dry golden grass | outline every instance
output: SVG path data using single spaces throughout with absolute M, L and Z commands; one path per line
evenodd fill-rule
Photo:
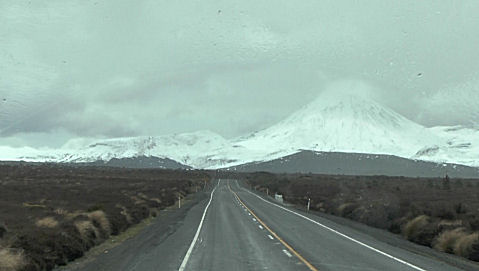
M 149 197 L 145 194 L 141 192 L 137 193 L 137 196 L 146 200 L 149 200 Z
M 126 219 L 128 223 L 132 223 L 133 221 L 133 220 L 126 207 L 122 206 L 121 205 L 122 211 L 119 213 L 124 216 L 125 216 Z
M 353 203 L 343 203 L 345 204 L 341 204 L 337 209 L 338 213 L 341 215 L 345 215 L 346 212 L 350 212 L 355 208 L 357 204 Z
M 159 204 L 163 203 L 162 202 L 159 198 L 151 198 L 150 200 L 155 202 Z
M 340 205 L 339 206 L 337 209 L 338 212 L 341 213 L 350 205 L 352 204 L 350 203 L 344 203 Z
M 454 226 L 458 227 L 463 225 L 463 221 L 461 220 L 441 220 L 438 225 L 438 226 L 442 227 L 440 226 Z
M 62 208 L 58 208 L 54 210 L 54 213 L 58 215 L 61 215 L 66 216 L 70 213 L 68 211 Z
M 86 214 L 82 211 L 78 210 L 77 211 L 69 212 L 66 213 L 65 216 L 66 219 L 71 220 L 81 215 L 85 215 Z
M 27 208 L 46 208 L 46 205 L 41 204 L 37 204 L 33 203 L 24 202 L 22 205 Z
M 130 197 L 136 206 L 137 205 L 138 205 L 146 203 L 147 202 L 143 199 L 136 196 L 132 196 Z
M 1 163 L 0 168 L 1 181 L 0 196 L 0 209 L 2 209 L 0 221 L 0 248 L 14 247 L 22 250 L 1 250 L 0 271 L 8 271 L 18 269 L 12 264 L 6 264 L 6 256 L 9 261 L 21 258 L 16 252 L 22 251 L 27 263 L 23 269 L 44 269 L 63 264 L 83 254 L 88 250 L 108 239 L 108 233 L 120 234 L 130 227 L 147 218 L 149 208 L 166 208 L 171 203 L 170 187 L 178 186 L 178 190 L 184 191 L 190 186 L 209 176 L 208 172 L 149 169 L 125 169 L 109 167 L 80 167 L 58 164 Z M 147 202 L 136 206 L 130 198 L 133 194 L 137 199 Z M 151 195 L 159 198 L 163 201 L 161 204 L 145 199 Z M 124 216 L 119 213 L 124 209 L 114 206 L 118 203 L 125 205 Z M 8 222 L 8 228 L 3 224 Z M 103 212 L 92 212 L 99 210 Z
M 407 223 L 404 227 L 403 232 L 404 236 L 408 239 L 410 239 L 415 236 L 416 236 L 420 229 L 424 228 L 428 223 L 429 217 L 425 215 L 421 215 L 416 217 Z
M 88 214 L 88 216 L 93 225 L 98 225 L 101 230 L 107 235 L 110 235 L 111 231 L 111 228 L 110 223 L 104 212 L 100 210 L 98 210 Z
M 468 258 L 473 249 L 473 245 L 479 242 L 479 233 L 475 232 L 477 233 L 468 234 L 460 237 L 455 243 L 453 250 L 454 250 L 454 254 L 464 257 Z
M 97 228 L 95 227 L 94 226 L 92 222 L 88 220 L 84 220 L 82 221 L 78 221 L 74 224 L 77 229 L 84 240 L 89 240 L 93 237 L 95 239 L 99 237 L 99 233 Z
M 13 250 L 2 248 L 0 246 L 0 271 L 14 271 L 21 270 L 26 264 L 26 260 L 24 255 L 23 252 L 14 252 Z
M 433 246 L 435 249 L 443 252 L 452 253 L 454 252 L 454 248 L 457 241 L 461 238 L 467 235 L 464 228 L 456 228 L 458 229 L 444 231 L 436 238 L 435 243 Z
M 36 221 L 35 225 L 38 227 L 49 228 L 53 228 L 57 227 L 59 223 L 58 222 L 55 218 L 51 217 L 47 217 L 40 219 Z

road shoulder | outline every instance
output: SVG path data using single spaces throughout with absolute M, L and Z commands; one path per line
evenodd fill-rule
M 156 218 L 149 218 L 132 227 L 120 235 L 111 237 L 110 239 L 92 249 L 84 256 L 70 263 L 66 266 L 60 267 L 54 270 L 60 271 L 81 270 L 85 271 L 102 270 L 116 270 L 115 265 L 123 270 L 128 270 L 121 264 L 134 262 L 136 257 L 144 250 L 158 246 L 176 232 L 179 227 L 183 224 L 186 216 L 191 209 L 204 201 L 208 193 L 203 191 L 194 194 L 188 195 L 185 202 L 182 204 L 182 208 L 178 209 L 177 205 L 171 206 L 162 210 Z

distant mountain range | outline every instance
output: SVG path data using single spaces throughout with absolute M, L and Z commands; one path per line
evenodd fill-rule
M 266 165 L 268 161 L 279 161 L 284 157 L 294 157 L 301 154 L 301 160 L 305 160 L 304 151 L 315 153 L 351 153 L 350 157 L 355 157 L 359 154 L 404 158 L 413 161 L 429 161 L 434 165 L 446 163 L 457 164 L 479 168 L 479 130 L 457 126 L 453 127 L 437 127 L 427 128 L 404 117 L 393 110 L 376 102 L 372 99 L 356 94 L 352 91 L 329 91 L 321 94 L 318 98 L 274 126 L 245 136 L 228 140 L 215 133 L 208 131 L 160 136 L 137 137 L 96 140 L 73 139 L 59 149 L 41 149 L 0 147 L 0 160 L 14 160 L 74 163 L 87 163 L 116 161 L 122 159 L 153 157 L 195 168 L 217 169 L 222 168 L 232 168 L 247 164 Z M 357 86 L 352 83 L 344 88 L 354 90 Z M 338 154 L 325 155 L 331 159 Z M 363 165 L 374 169 L 373 164 Z M 337 163 L 347 163 L 343 160 L 339 159 Z M 339 164 L 338 168 L 349 168 Z

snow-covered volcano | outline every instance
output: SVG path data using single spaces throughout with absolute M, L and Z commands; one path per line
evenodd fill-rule
M 439 127 L 427 128 L 408 119 L 364 94 L 367 87 L 359 82 L 342 82 L 323 92 L 318 98 L 283 120 L 269 128 L 241 137 L 228 140 L 210 131 L 150 137 L 121 138 L 93 141 L 73 140 L 59 150 L 47 150 L 19 149 L 15 150 L 2 148 L 0 159 L 40 161 L 77 162 L 107 161 L 113 158 L 122 158 L 146 156 L 153 156 L 161 158 L 168 158 L 195 168 L 223 168 L 251 162 L 272 160 L 296 153 L 303 150 L 397 155 L 405 158 L 432 161 L 441 163 L 447 162 L 479 167 L 479 131 L 460 127 Z
M 349 83 L 345 86 L 331 89 L 320 95 L 317 99 L 277 124 L 267 129 L 253 134 L 249 137 L 240 139 L 236 144 L 252 149 L 270 149 L 274 148 L 301 149 L 328 151 L 395 154 L 402 156 L 412 156 L 429 142 L 439 142 L 435 135 L 429 130 L 397 113 L 391 109 L 381 105 L 372 99 L 353 92 L 358 88 L 363 88 L 357 83 Z
M 351 81 L 338 84 L 332 86 L 313 101 L 282 121 L 271 127 L 231 141 L 232 147 L 211 155 L 209 158 L 220 161 L 229 161 L 228 167 L 246 162 L 271 160 L 295 153 L 301 150 L 308 150 L 328 152 L 338 152 L 380 154 L 394 155 L 406 158 L 438 162 L 458 163 L 473 166 L 479 166 L 479 131 L 458 127 L 441 127 L 427 128 L 408 119 L 391 109 L 375 101 L 367 92 L 368 87 L 360 82 Z

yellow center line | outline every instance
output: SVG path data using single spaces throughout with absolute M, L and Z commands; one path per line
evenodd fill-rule
M 266 229 L 278 240 L 292 253 L 301 261 L 311 270 L 313 271 L 317 271 L 319 270 L 315 267 L 302 256 L 295 250 L 286 242 L 281 238 L 264 223 L 253 211 L 246 206 L 236 192 L 233 191 L 228 182 L 228 187 L 229 189 L 238 200 L 257 220 L 262 226 Z

